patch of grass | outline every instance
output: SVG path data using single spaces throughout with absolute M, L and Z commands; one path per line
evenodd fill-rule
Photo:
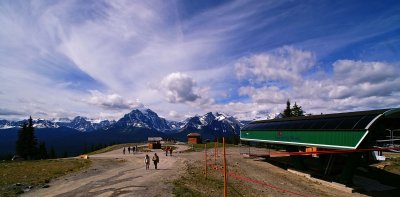
M 223 196 L 224 185 L 222 173 L 209 168 L 206 179 L 204 175 L 204 169 L 202 165 L 201 167 L 201 162 L 197 162 L 197 163 L 189 165 L 187 173 L 182 177 L 174 182 L 174 196 L 189 196 L 187 197 L 196 196 L 202 197 L 209 196 L 217 196 L 215 197 Z M 245 191 L 246 186 L 242 183 L 233 179 L 228 178 L 227 191 L 227 196 L 243 196 Z
M 12 161 L 0 162 L 0 196 L 13 196 L 23 192 L 21 188 L 30 186 L 34 187 L 48 183 L 51 179 L 62 176 L 69 173 L 75 172 L 81 169 L 89 166 L 91 162 L 90 160 L 66 159 L 56 159 L 54 160 L 46 160 L 24 161 L 17 161 L 19 162 Z
M 187 175 L 178 180 L 174 182 L 175 187 L 174 188 L 174 196 L 198 196 L 200 197 L 205 196 L 221 196 L 219 191 L 223 191 L 223 182 L 212 177 L 205 179 L 204 175 L 199 167 L 195 166 L 190 166 L 189 170 Z
M 125 145 L 117 144 L 119 145 L 114 145 L 103 148 L 92 152 L 88 153 L 88 155 L 91 155 L 103 153 L 115 150 L 121 148 L 125 147 L 123 146 Z M 127 146 L 126 144 L 125 146 Z
M 184 178 L 179 180 L 178 180 L 174 182 L 175 187 L 173 192 L 174 196 L 185 197 L 194 197 L 201 196 L 201 193 L 198 192 L 191 189 L 185 185 L 185 182 L 188 181 Z

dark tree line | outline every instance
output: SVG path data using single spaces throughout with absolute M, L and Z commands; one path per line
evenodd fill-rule
M 292 108 L 291 105 L 291 104 L 289 100 L 287 101 L 287 105 L 284 111 L 283 110 L 283 115 L 286 117 L 291 117 L 304 116 L 305 112 L 303 111 L 301 106 L 297 105 L 296 101 Z

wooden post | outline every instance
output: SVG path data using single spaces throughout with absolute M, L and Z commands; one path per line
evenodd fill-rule
M 218 145 L 219 147 L 218 137 L 217 140 L 216 145 L 217 143 L 216 147 L 217 145 L 216 154 L 218 158 Z
M 216 145 L 217 141 L 217 137 L 214 142 L 214 165 L 216 165 L 217 153 L 217 145 L 216 147 L 217 143 Z
M 225 142 L 225 137 L 223 137 L 223 155 L 224 171 L 224 197 L 228 196 L 227 195 L 227 168 L 226 161 Z
M 207 180 L 207 144 L 205 144 L 205 177 Z

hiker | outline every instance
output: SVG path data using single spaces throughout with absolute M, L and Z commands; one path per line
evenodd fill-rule
M 125 154 L 125 150 L 126 151 L 124 146 L 123 150 L 123 154 Z
M 146 166 L 146 170 L 150 169 L 149 168 L 150 163 L 150 159 L 148 155 L 146 154 L 144 161 Z
M 172 156 L 172 151 L 173 151 L 172 147 L 169 148 L 170 156 Z
M 166 152 L 166 156 L 168 156 L 168 153 L 169 149 L 170 148 L 166 147 L 165 152 Z
M 131 148 L 129 146 L 128 148 L 128 154 L 130 154 L 130 152 Z
M 132 147 L 132 152 L 134 155 L 135 151 L 135 147 Z
M 152 159 L 154 163 L 155 168 L 157 171 L 157 165 L 159 162 L 159 158 L 157 154 L 155 153 Z

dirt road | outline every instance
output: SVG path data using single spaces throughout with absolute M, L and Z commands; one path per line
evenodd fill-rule
M 173 181 L 177 179 L 181 180 L 186 180 L 185 186 L 194 190 L 200 193 L 204 196 L 221 196 L 221 189 L 218 182 L 209 181 L 205 182 L 202 174 L 204 165 L 204 151 L 198 150 L 194 152 L 178 153 L 177 152 L 190 148 L 184 145 L 173 145 L 178 148 L 174 152 L 174 156 L 165 156 L 165 152 L 159 150 L 145 153 L 129 154 L 122 155 L 122 149 L 91 156 L 92 166 L 88 169 L 50 181 L 49 188 L 43 188 L 25 193 L 24 196 L 145 196 L 173 196 Z M 283 169 L 269 163 L 262 159 L 247 159 L 239 154 L 250 150 L 247 148 L 233 147 L 227 149 L 227 158 L 229 171 L 241 176 L 248 178 L 247 181 L 237 180 L 233 177 L 229 177 L 229 181 L 231 185 L 230 190 L 237 191 L 233 196 L 353 196 L 365 196 L 358 193 L 346 193 L 340 190 L 334 189 L 300 176 L 295 175 Z M 145 170 L 144 158 L 147 153 L 151 158 L 154 153 L 158 154 L 160 158 L 160 163 L 156 171 L 152 163 L 149 170 Z M 222 181 L 221 174 L 210 167 L 209 175 L 217 180 Z M 211 148 L 207 154 L 211 155 L 209 158 L 210 163 L 214 162 L 213 151 Z M 266 151 L 263 149 L 252 148 L 252 154 L 255 151 Z M 217 159 L 221 161 L 221 149 Z
M 175 145 L 178 149 L 172 154 L 175 156 L 165 156 L 165 152 L 158 150 L 152 152 L 131 154 L 122 154 L 122 149 L 115 150 L 109 152 L 91 156 L 90 158 L 94 164 L 88 169 L 81 172 L 56 179 L 49 184 L 50 188 L 44 188 L 25 193 L 24 196 L 115 196 L 171 196 L 173 187 L 172 181 L 180 176 L 180 174 L 185 172 L 185 163 L 186 159 L 177 156 L 177 152 L 188 148 L 187 146 Z M 144 159 L 145 155 L 149 153 L 150 159 L 155 153 L 160 156 L 160 162 L 158 166 L 158 170 L 155 170 L 152 162 L 149 170 L 145 170 Z

